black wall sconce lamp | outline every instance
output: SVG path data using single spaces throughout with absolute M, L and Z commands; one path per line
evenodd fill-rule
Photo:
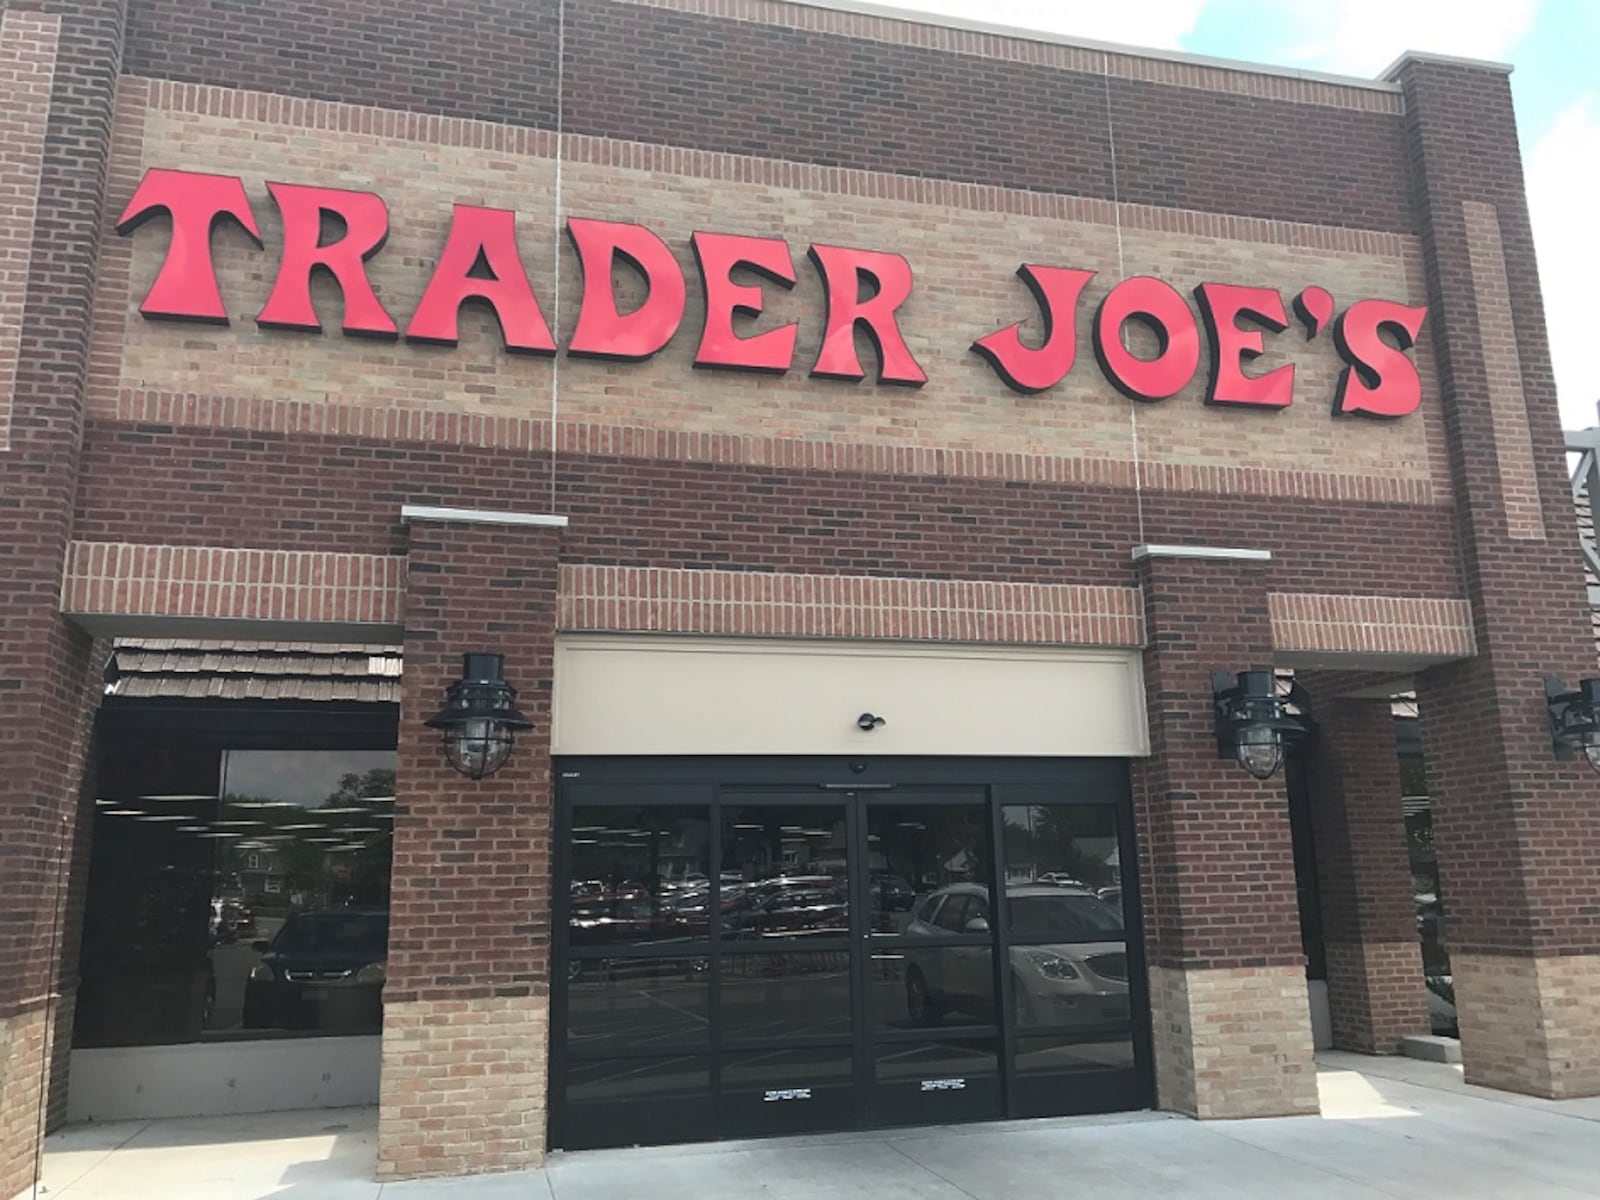
M 863 712 L 856 720 L 857 727 L 866 732 L 871 732 L 887 723 L 886 718 L 874 714 L 870 712 Z
M 1212 680 L 1218 758 L 1234 758 L 1251 776 L 1263 781 L 1275 775 L 1290 750 L 1304 741 L 1313 730 L 1307 693 L 1299 684 L 1292 684 L 1287 694 L 1280 692 L 1274 671 L 1257 667 L 1232 676 L 1226 671 L 1213 671 Z
M 462 677 L 448 687 L 443 707 L 424 724 L 442 731 L 445 757 L 453 768 L 471 779 L 481 779 L 495 773 L 511 756 L 516 731 L 532 729 L 532 722 L 515 707 L 516 690 L 503 680 L 503 655 L 487 653 L 464 653 Z
M 1580 679 L 1577 691 L 1568 691 L 1560 678 L 1545 677 L 1544 684 L 1554 752 L 1558 760 L 1571 760 L 1580 749 L 1586 760 L 1596 771 L 1600 771 L 1600 678 Z

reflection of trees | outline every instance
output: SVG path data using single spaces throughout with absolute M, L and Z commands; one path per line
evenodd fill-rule
M 1032 866 L 1035 876 L 1048 872 L 1065 873 L 1093 889 L 1116 884 L 1115 872 L 1109 861 L 1110 853 L 1098 854 L 1083 849 L 1080 843 L 1086 841 L 1108 843 L 1112 851 L 1116 846 L 1114 826 L 1108 822 L 1106 809 L 1085 805 L 1051 805 L 1022 808 L 1008 807 L 1005 813 L 1004 833 L 1007 864 L 1015 867 Z
M 963 806 L 952 808 L 932 808 L 926 811 L 927 841 L 942 876 L 955 881 L 988 877 L 988 860 L 985 813 Z
M 986 880 L 989 874 L 987 820 L 985 811 L 964 805 L 936 806 L 909 807 L 890 806 L 870 811 L 869 831 L 878 835 L 878 845 L 890 870 L 903 876 L 916 891 L 957 881 Z
M 260 853 L 276 866 L 283 888 L 282 894 L 250 897 L 253 904 L 285 909 L 311 909 L 341 905 L 382 907 L 388 904 L 392 850 L 392 827 L 379 833 L 342 834 L 346 828 L 386 824 L 393 811 L 389 800 L 395 795 L 396 771 L 390 767 L 376 767 L 363 772 L 345 772 L 324 799 L 313 805 L 300 804 L 260 807 L 266 798 L 227 793 L 221 799 L 223 817 L 249 819 L 259 826 L 241 841 L 272 839 L 267 849 L 244 848 L 231 841 L 219 844 L 216 866 L 224 878 L 237 880 L 250 853 Z M 330 854 L 325 846 L 311 842 L 308 838 L 322 834 L 362 841 L 362 849 Z M 322 808 L 357 808 L 359 813 L 320 813 Z M 316 822 L 321 829 L 288 829 L 284 828 Z
M 395 768 L 371 768 L 363 773 L 350 772 L 341 776 L 338 784 L 322 803 L 327 806 L 341 806 L 360 803 L 374 797 L 389 798 L 395 796 L 396 778 Z
M 632 888 L 658 894 L 664 881 L 683 878 L 691 873 L 704 877 L 707 867 L 707 827 L 704 810 L 652 807 L 623 809 L 582 807 L 574 810 L 571 878 L 574 883 L 595 883 L 613 894 Z

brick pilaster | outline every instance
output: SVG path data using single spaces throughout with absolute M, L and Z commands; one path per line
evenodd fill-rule
M 1139 563 L 1148 641 L 1145 675 L 1152 755 L 1137 767 L 1135 784 L 1150 970 L 1158 1104 L 1163 1108 L 1205 1118 L 1310 1113 L 1318 1110 L 1308 1003 L 1297 919 L 1294 865 L 1282 775 L 1262 783 L 1216 753 L 1210 672 L 1268 664 L 1272 647 L 1265 563 L 1152 557 Z
M 1394 722 L 1388 700 L 1321 699 L 1313 696 L 1320 733 L 1308 773 L 1334 1044 L 1339 1049 L 1382 1054 L 1397 1053 L 1402 1036 L 1430 1031 L 1412 896 Z
M 0 608 L 0 1158 L 0 1197 L 30 1185 L 41 1123 L 41 1063 L 50 1050 L 53 998 L 69 987 L 77 965 L 61 954 L 62 860 L 74 838 L 77 794 L 96 694 L 91 639 L 67 626 L 57 610 L 61 573 L 71 529 L 83 432 L 84 380 L 89 351 L 89 316 L 99 251 L 109 131 L 124 32 L 125 0 L 50 1 L 0 6 L 0 136 L 6 162 L 0 166 L 0 502 L 0 572 L 6 602 Z
M 544 1155 L 549 948 L 551 787 L 549 748 L 559 530 L 548 527 L 412 520 L 408 555 L 395 843 L 380 1105 L 378 1174 L 385 1179 L 518 1169 L 538 1165 Z M 460 672 L 463 652 L 503 653 L 506 673 L 535 729 L 519 737 L 511 760 L 495 776 L 474 782 L 455 773 L 443 758 L 439 732 L 423 726 Z
M 1473 608 L 1478 656 L 1420 674 L 1417 685 L 1442 883 L 1450 904 L 1448 929 L 1466 1075 L 1470 1081 L 1548 1096 L 1600 1093 L 1600 1030 L 1589 1004 L 1573 1003 L 1574 983 L 1600 970 L 1600 911 L 1593 903 L 1593 870 L 1600 857 L 1600 782 L 1582 762 L 1555 762 L 1549 742 L 1541 675 L 1594 675 L 1595 656 L 1580 556 L 1574 552 L 1572 508 L 1508 80 L 1501 69 L 1410 57 L 1396 71 L 1406 96 L 1408 147 L 1423 225 L 1423 248 L 1467 595 Z

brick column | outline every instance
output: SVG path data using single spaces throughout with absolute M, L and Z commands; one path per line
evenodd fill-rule
M 1268 664 L 1272 653 L 1265 562 L 1150 556 L 1138 563 L 1147 625 L 1145 677 L 1152 755 L 1134 770 L 1159 1107 L 1206 1119 L 1316 1113 L 1318 1105 L 1304 959 L 1300 943 L 1292 847 L 1282 773 L 1263 783 L 1215 752 L 1210 672 Z
M 1438 362 L 1463 568 L 1479 652 L 1475 658 L 1421 673 L 1417 689 L 1430 783 L 1466 1076 L 1470 1081 L 1553 1098 L 1600 1093 L 1600 908 L 1594 904 L 1594 865 L 1600 861 L 1600 781 L 1582 761 L 1558 763 L 1550 751 L 1541 676 L 1594 676 L 1596 661 L 1544 321 L 1509 86 L 1505 69 L 1412 56 L 1399 65 L 1431 308 L 1428 330 Z
M 0 4 L 0 448 L 0 833 L 0 1196 L 8 1197 L 32 1184 L 53 1019 L 71 1018 L 59 999 L 71 992 L 77 961 L 62 954 L 60 863 L 75 835 L 78 788 L 97 691 L 91 639 L 68 626 L 57 611 L 63 565 L 71 533 L 83 426 L 84 375 L 89 353 L 89 316 L 98 260 L 111 113 L 120 66 L 125 13 L 123 0 L 52 0 L 23 6 Z
M 1430 1032 L 1410 877 L 1394 721 L 1389 700 L 1321 699 L 1313 694 L 1319 735 L 1308 774 L 1334 1047 L 1370 1054 L 1396 1054 L 1403 1036 Z
M 385 1179 L 523 1169 L 542 1163 L 546 1129 L 551 784 L 549 751 L 559 529 L 548 526 L 413 518 L 410 523 L 389 952 L 380 1094 L 378 1174 Z M 503 653 L 507 677 L 535 728 L 519 737 L 511 760 L 493 777 L 475 782 L 454 772 L 443 757 L 439 732 L 423 727 L 460 671 L 463 652 Z

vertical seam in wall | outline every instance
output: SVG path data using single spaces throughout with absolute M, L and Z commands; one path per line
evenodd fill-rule
M 1123 226 L 1114 130 L 1114 109 L 1112 105 L 1110 55 L 1103 52 L 1101 59 L 1107 133 L 1113 221 L 1115 233 L 1119 282 L 1126 277 Z M 1146 543 L 1143 507 L 1143 484 L 1138 431 L 1138 404 L 1129 402 L 1130 443 L 1137 526 L 1137 545 Z M 1125 336 L 1124 330 L 1119 330 L 1119 336 Z
M 1515 327 L 1508 306 L 1509 288 L 1497 207 L 1480 201 L 1462 201 L 1462 205 L 1486 393 L 1490 411 L 1503 514 L 1509 539 L 1542 542 L 1546 535 Z
M 553 318 L 558 347 L 552 358 L 551 372 L 550 427 L 547 450 L 549 457 L 549 512 L 553 514 L 557 511 L 557 462 L 559 451 L 559 391 L 561 354 L 558 346 L 562 328 L 562 264 L 561 247 L 563 199 L 564 127 L 564 76 L 566 41 L 566 0 L 559 0 L 558 7 L 556 97 L 553 194 L 554 254 Z
M 11 426 L 22 347 L 22 326 L 27 297 L 60 31 L 59 16 L 14 10 L 0 15 L 0 119 L 4 119 L 8 157 L 4 179 L 9 197 L 0 192 L 0 453 L 11 449 Z

